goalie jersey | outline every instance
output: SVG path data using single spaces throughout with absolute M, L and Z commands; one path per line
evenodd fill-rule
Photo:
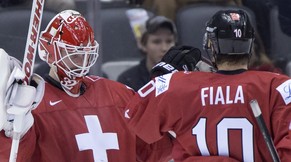
M 71 97 L 52 84 L 46 83 L 45 91 L 45 95 L 38 108 L 32 111 L 34 118 L 34 124 L 27 134 L 22 138 L 20 143 L 17 161 L 26 162 L 26 161 L 39 162 L 99 162 L 103 161 L 114 162 L 136 162 L 138 158 L 142 160 L 162 156 L 166 149 L 165 155 L 168 159 L 171 149 L 171 145 L 164 145 L 169 144 L 169 140 L 161 141 L 161 150 L 155 150 L 157 156 L 150 154 L 155 147 L 150 146 L 140 140 L 129 130 L 123 117 L 124 109 L 133 96 L 135 92 L 122 84 L 98 77 L 85 77 L 86 92 L 78 98 Z M 5 137 L 4 132 L 1 132 L 0 141 L 1 145 L 0 150 L 0 161 L 8 161 L 10 149 L 11 143 L 11 139 Z
M 179 72 L 157 77 L 140 89 L 135 97 L 128 107 L 125 118 L 129 120 L 131 129 L 142 139 L 149 143 L 152 143 L 160 139 L 163 134 L 170 132 L 175 139 L 173 154 L 175 161 L 223 161 L 225 157 L 229 161 L 266 162 L 272 160 L 266 144 L 249 104 L 251 100 L 256 99 L 261 107 L 263 118 L 274 142 L 275 146 L 282 161 L 291 161 L 291 146 L 289 124 L 291 120 L 291 80 L 287 76 L 266 72 L 247 71 L 243 70 L 236 70 L 238 71 L 212 73 L 200 72 Z

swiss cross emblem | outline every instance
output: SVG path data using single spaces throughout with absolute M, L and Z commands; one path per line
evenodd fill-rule
M 238 20 L 240 20 L 240 15 L 237 13 L 230 13 L 231 18 L 233 21 Z

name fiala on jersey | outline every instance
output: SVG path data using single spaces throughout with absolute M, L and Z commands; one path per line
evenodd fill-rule
M 234 86 L 225 86 L 205 87 L 201 89 L 201 100 L 202 106 L 213 105 L 224 104 L 228 104 L 245 103 L 243 89 L 241 85 L 238 85 Z

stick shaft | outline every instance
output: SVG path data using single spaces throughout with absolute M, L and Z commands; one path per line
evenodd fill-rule
M 38 41 L 40 30 L 41 23 L 43 12 L 44 4 L 45 0 L 33 0 L 31 13 L 28 32 L 26 44 L 25 48 L 23 61 L 22 70 L 25 73 L 24 84 L 29 84 L 31 76 L 32 76 L 33 70 L 36 54 L 36 52 Z M 15 115 L 15 120 L 20 121 L 18 122 L 14 122 L 13 125 L 14 128 L 18 128 L 19 130 L 13 132 L 13 139 L 10 154 L 9 162 L 15 162 L 17 158 L 18 149 L 19 145 L 20 134 L 19 129 L 21 132 L 22 126 L 22 124 L 25 113 L 19 115 Z
M 19 139 L 20 141 L 19 136 L 20 136 L 17 132 L 17 135 L 13 135 L 13 140 L 12 142 L 10 155 L 9 162 L 16 162 L 18 150 L 19 144 Z
M 264 138 L 266 144 L 274 162 L 280 162 L 280 160 L 278 154 L 274 145 L 271 137 L 269 133 L 264 120 L 262 115 L 261 110 L 256 100 L 252 100 L 251 102 L 250 100 L 250 105 L 252 109 L 253 113 L 255 117 L 261 132 Z
M 27 85 L 29 83 L 31 75 L 32 75 L 36 54 L 37 47 L 39 34 L 40 33 L 41 19 L 42 21 L 43 9 L 45 0 L 33 0 L 33 3 L 31 13 L 29 26 L 27 38 L 24 55 L 22 69 L 26 76 L 25 77 L 24 81 Z

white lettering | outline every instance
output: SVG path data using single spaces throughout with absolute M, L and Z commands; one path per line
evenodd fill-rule
M 213 105 L 213 87 L 210 87 L 210 104 Z
M 242 85 L 238 86 L 236 93 L 234 102 L 237 103 L 238 103 L 239 100 L 241 103 L 244 103 L 244 98 L 242 86 L 240 86 Z
M 207 87 L 201 88 L 201 102 L 202 106 L 212 105 L 216 105 L 220 104 L 224 105 L 225 104 L 234 104 L 241 103 L 241 104 L 245 103 L 244 98 L 243 87 L 240 85 L 236 86 L 228 86 L 222 87 L 224 86 L 211 87 Z
M 145 97 L 153 91 L 155 90 L 155 82 L 152 80 L 149 82 L 141 88 L 138 90 L 138 94 L 142 97 Z
M 222 87 L 219 86 L 217 89 L 217 91 L 215 101 L 215 105 L 219 104 L 217 103 L 220 102 L 222 103 L 220 104 L 225 104 L 224 99 L 223 92 L 222 91 Z
M 226 86 L 226 104 L 232 104 L 233 102 L 234 101 L 230 99 L 230 86 Z
M 207 105 L 205 103 L 205 98 L 208 97 L 208 94 L 204 94 L 206 93 L 205 90 L 206 92 L 209 88 L 207 86 L 206 88 L 202 88 L 201 91 L 201 101 L 203 106 Z

